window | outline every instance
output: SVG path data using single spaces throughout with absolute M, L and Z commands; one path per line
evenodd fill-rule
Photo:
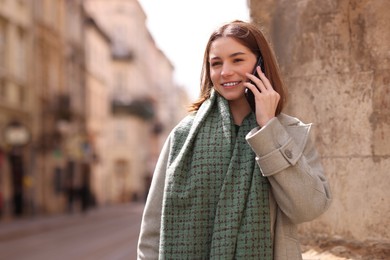
M 44 12 L 43 8 L 43 4 L 42 0 L 36 0 L 32 2 L 34 12 L 35 16 L 35 17 L 39 17 L 41 20 Z
M 5 56 L 6 50 L 5 52 L 6 46 L 6 28 L 5 23 L 1 18 L 0 21 L 0 74 L 3 67 L 4 69 L 6 60 L 5 58 Z
M 5 54 L 6 56 L 6 25 L 4 20 L 0 19 L 0 100 L 4 101 L 5 99 L 6 101 L 7 95 L 6 82 L 4 76 L 5 72 L 6 60 Z
M 46 2 L 48 13 L 48 18 L 47 22 L 57 30 L 60 31 L 62 30 L 61 25 L 60 19 L 61 15 L 60 10 L 60 3 L 57 1 L 53 1 L 51 0 Z
M 6 92 L 6 86 L 4 78 L 0 78 L 0 100 L 5 100 L 6 98 L 7 93 Z
M 25 106 L 26 104 L 26 90 L 25 88 L 21 88 L 20 86 L 19 91 L 18 101 L 21 106 Z
M 15 52 L 16 68 L 16 74 L 18 78 L 24 80 L 26 77 L 26 68 L 27 64 L 26 53 L 26 38 L 24 32 L 20 28 L 17 33 L 17 39 L 15 42 L 15 48 L 17 51 Z
M 125 126 L 121 124 L 118 124 L 115 129 L 115 142 L 121 144 L 126 143 L 127 141 L 127 136 L 126 134 L 127 130 Z
M 81 8 L 79 3 L 74 1 L 69 1 L 67 2 L 66 3 L 66 20 L 67 24 L 65 26 L 69 37 L 76 41 L 80 41 L 82 36 L 81 25 L 82 21 L 81 20 Z
M 127 175 L 129 171 L 129 167 L 128 162 L 127 160 L 116 160 L 115 165 L 115 171 L 117 175 L 125 176 Z

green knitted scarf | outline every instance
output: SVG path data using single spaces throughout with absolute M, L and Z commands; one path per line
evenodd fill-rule
M 166 186 L 163 202 L 162 222 L 160 240 L 160 259 L 272 259 L 272 244 L 270 228 L 269 191 L 269 184 L 267 179 L 263 177 L 255 161 L 255 154 L 245 140 L 245 135 L 253 128 L 257 126 L 255 117 L 253 113 L 245 118 L 237 133 L 234 126 L 227 101 L 213 90 L 210 99 L 203 103 L 197 113 L 184 119 L 175 129 L 172 135 L 172 145 L 168 164 Z

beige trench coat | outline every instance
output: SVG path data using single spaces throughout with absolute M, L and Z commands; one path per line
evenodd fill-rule
M 279 115 L 262 128 L 254 128 L 246 137 L 247 141 L 257 155 L 256 159 L 264 175 L 269 179 L 271 186 L 270 206 L 271 210 L 271 229 L 273 236 L 274 260 L 298 260 L 302 258 L 300 247 L 297 235 L 297 224 L 315 219 L 327 209 L 331 202 L 331 194 L 328 182 L 324 175 L 319 156 L 309 135 L 311 125 L 303 123 L 296 118 L 283 114 Z M 161 217 L 163 195 L 165 184 L 165 176 L 171 138 L 168 138 L 158 160 L 144 211 L 138 245 L 138 259 L 146 259 L 150 260 L 159 258 L 160 221 Z

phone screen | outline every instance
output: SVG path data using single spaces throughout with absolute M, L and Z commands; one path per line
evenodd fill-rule
M 255 101 L 253 92 L 250 89 L 246 88 L 245 91 L 245 95 L 250 106 L 253 112 L 255 112 Z M 254 68 L 252 74 L 256 76 L 256 77 L 260 77 L 259 76 L 256 69 L 258 65 L 259 66 L 260 66 L 263 73 L 265 72 L 263 59 L 261 55 L 260 55 Z M 254 82 L 250 81 L 250 82 L 256 86 L 256 85 Z

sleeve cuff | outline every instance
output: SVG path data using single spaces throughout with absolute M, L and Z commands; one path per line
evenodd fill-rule
M 297 146 L 284 127 L 276 117 L 271 120 L 263 127 L 261 129 L 257 128 L 253 129 L 246 137 L 247 141 L 257 155 L 256 159 L 264 176 L 269 176 L 281 171 L 291 165 L 295 165 L 302 153 L 301 149 Z

